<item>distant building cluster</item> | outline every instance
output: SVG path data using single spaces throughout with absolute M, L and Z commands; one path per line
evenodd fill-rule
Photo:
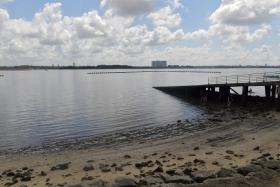
M 166 68 L 167 66 L 167 61 L 152 61 L 152 67 L 155 68 Z

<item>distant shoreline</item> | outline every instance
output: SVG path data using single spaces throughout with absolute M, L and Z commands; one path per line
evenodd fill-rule
M 87 66 L 39 66 L 24 65 L 20 66 L 0 66 L 0 71 L 11 70 L 61 70 L 87 70 L 85 69 L 92 70 L 113 69 L 234 69 L 239 68 L 237 69 L 250 68 L 270 68 L 268 69 L 280 68 L 280 66 L 228 66 L 224 65 L 210 66 L 183 66 L 171 65 L 165 68 L 155 68 L 147 66 L 138 66 L 118 65 L 107 65 Z

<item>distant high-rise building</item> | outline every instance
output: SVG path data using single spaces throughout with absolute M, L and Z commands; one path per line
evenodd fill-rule
M 73 66 L 74 68 L 76 64 L 74 63 L 76 62 L 73 62 Z
M 152 67 L 155 68 L 166 68 L 167 66 L 167 61 L 152 61 Z

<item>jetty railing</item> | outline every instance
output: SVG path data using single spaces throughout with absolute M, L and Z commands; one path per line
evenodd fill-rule
M 270 72 L 258 73 L 248 74 L 232 75 L 228 76 L 210 77 L 208 79 L 208 84 L 230 84 L 249 83 L 253 83 L 270 82 L 274 82 L 280 81 L 280 71 L 275 71 L 277 72 Z

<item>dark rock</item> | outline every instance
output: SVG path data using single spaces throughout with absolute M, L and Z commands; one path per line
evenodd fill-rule
M 16 174 L 12 177 L 15 178 L 20 178 L 24 175 L 22 174 L 24 173 L 19 172 L 15 173 Z
M 80 184 L 75 184 L 77 185 L 71 185 L 67 187 L 84 187 Z
M 260 171 L 262 168 L 261 166 L 251 164 L 251 165 L 246 166 L 238 168 L 237 171 L 238 173 L 244 176 L 247 176 L 249 173 L 254 172 Z
M 152 161 L 148 161 L 146 162 L 136 163 L 135 166 L 136 168 L 141 169 L 144 167 L 153 167 L 154 165 Z
M 251 172 L 253 173 L 248 174 L 247 178 L 255 178 L 260 180 L 258 181 L 271 181 L 276 178 L 279 178 L 279 173 L 278 173 L 275 171 L 267 168 L 263 168 L 263 169 L 256 172 Z M 279 183 L 280 182 L 276 183 L 279 184 Z
M 207 152 L 204 154 L 208 155 L 212 155 L 213 153 L 213 151 L 209 151 L 211 152 Z
M 229 154 L 234 154 L 234 151 L 230 150 L 226 150 L 226 153 Z
M 100 170 L 104 173 L 107 173 L 111 171 L 111 169 L 109 168 L 103 168 Z
M 231 156 L 227 155 L 223 157 L 228 160 L 232 160 Z
M 141 180 L 138 181 L 140 182 L 136 183 L 140 186 L 147 186 L 148 184 L 149 183 L 145 180 L 141 179 Z
M 145 178 L 145 182 L 146 181 L 148 185 L 146 186 L 151 186 L 156 184 L 160 184 L 164 183 L 163 179 L 158 177 L 149 176 Z
M 256 151 L 260 150 L 260 147 L 258 146 L 256 147 L 252 150 Z
M 166 184 L 167 183 L 175 183 L 188 184 L 192 184 L 194 182 L 192 178 L 190 176 L 186 175 L 182 176 L 162 176 L 162 177 Z
M 169 175 L 175 175 L 176 174 L 176 170 L 168 170 L 165 172 Z
M 259 159 L 265 159 L 266 157 L 270 157 L 272 155 L 269 153 L 266 153 L 262 154 L 263 155 L 257 158 Z
M 261 161 L 255 164 L 258 165 L 259 165 L 265 168 L 272 169 L 272 170 L 276 170 L 280 169 L 280 161 L 275 160 L 272 160 L 268 161 Z
M 15 176 L 15 173 L 13 172 L 7 172 L 6 176 L 8 177 L 12 177 Z
M 121 167 L 115 167 L 115 171 L 123 171 L 123 168 Z
M 111 170 L 108 166 L 108 165 L 103 164 L 99 164 L 99 168 L 102 172 L 107 173 L 111 171 Z
M 85 176 L 81 178 L 81 181 L 90 181 L 94 179 L 92 176 Z
M 63 176 L 65 177 L 65 178 L 73 176 L 72 174 L 67 174 Z
M 30 181 L 31 181 L 31 176 L 29 175 L 24 175 L 23 177 L 22 175 L 21 181 L 25 182 Z
M 195 159 L 193 162 L 196 164 L 205 164 L 205 161 L 200 159 Z
M 185 168 L 183 171 L 184 174 L 187 175 L 191 175 L 192 171 L 190 168 Z
M 192 179 L 198 183 L 201 183 L 207 179 L 214 178 L 215 178 L 215 175 L 213 171 L 194 171 L 196 172 L 192 172 L 191 175 Z
M 212 165 L 219 165 L 219 162 L 215 161 L 214 162 L 213 160 Z
M 210 118 L 207 120 L 214 122 L 223 122 L 223 120 L 218 118 Z
M 115 181 L 116 187 L 135 187 L 137 186 L 135 181 L 133 179 L 125 177 L 119 177 L 115 179 Z
M 65 163 L 59 164 L 57 165 L 52 167 L 51 169 L 52 171 L 59 170 L 65 170 L 69 168 L 70 163 L 68 162 L 69 163 Z
M 83 170 L 86 171 L 90 171 L 94 170 L 94 168 L 92 164 L 88 164 L 84 166 Z
M 125 155 L 124 158 L 126 159 L 130 159 L 132 157 L 129 155 Z
M 102 180 L 98 180 L 93 182 L 88 186 L 91 187 L 111 187 L 110 183 L 106 181 Z
M 193 149 L 195 151 L 196 151 L 200 149 L 198 146 Z
M 159 166 L 152 172 L 159 173 L 164 172 L 162 167 L 160 166 Z
M 40 176 L 47 176 L 47 173 L 43 171 L 41 171 L 39 175 Z
M 155 162 L 158 166 L 162 166 L 162 163 L 158 160 L 155 161 Z
M 217 177 L 222 177 L 220 178 L 225 177 L 231 177 L 236 173 L 234 171 L 229 169 L 221 168 L 217 173 Z

